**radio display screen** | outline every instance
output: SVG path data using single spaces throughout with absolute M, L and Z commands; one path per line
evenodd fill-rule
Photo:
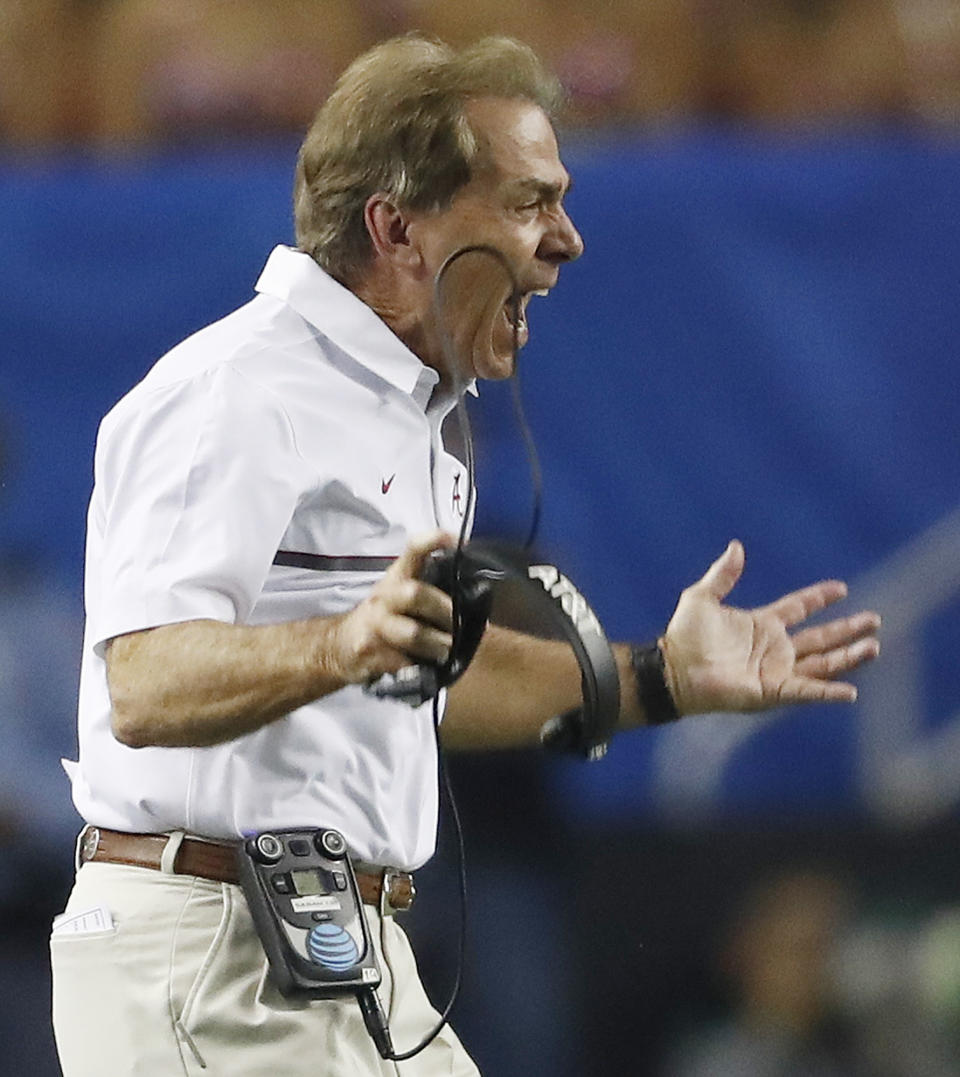
M 293 870 L 290 874 L 295 893 L 300 896 L 315 895 L 324 895 L 330 893 L 324 885 L 320 874 L 316 869 L 310 870 Z

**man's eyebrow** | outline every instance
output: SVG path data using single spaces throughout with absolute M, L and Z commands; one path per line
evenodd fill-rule
M 549 182 L 532 177 L 513 181 L 508 186 L 508 193 L 522 195 L 534 195 L 546 201 L 557 201 L 564 197 L 572 187 L 572 180 L 568 177 L 565 182 Z

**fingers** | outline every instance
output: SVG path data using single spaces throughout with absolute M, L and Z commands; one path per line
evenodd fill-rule
M 826 652 L 809 655 L 796 663 L 795 670 L 800 675 L 810 678 L 830 679 L 853 670 L 866 662 L 876 658 L 879 653 L 879 642 L 874 638 L 867 638 Z
M 405 666 L 419 662 L 443 663 L 447 661 L 452 645 L 452 633 L 409 615 L 402 601 L 394 605 L 395 592 L 377 595 L 373 594 L 343 618 L 340 629 L 340 652 L 337 666 L 346 681 L 365 682 L 384 673 L 393 673 Z
M 874 634 L 879 629 L 881 622 L 879 615 L 871 611 L 866 611 L 848 617 L 835 620 L 823 625 L 804 629 L 796 633 L 792 638 L 796 656 L 801 659 L 808 655 L 821 654 L 834 648 L 844 646 Z
M 393 581 L 384 580 L 370 596 L 371 600 L 380 603 L 388 615 L 397 614 L 417 622 L 422 622 L 448 632 L 452 629 L 452 598 L 443 591 L 436 587 L 418 580 L 405 578 Z
M 452 643 L 452 600 L 443 591 L 424 582 L 419 577 L 425 560 L 432 551 L 450 546 L 454 540 L 445 532 L 437 531 L 412 541 L 361 603 L 344 617 L 339 630 L 340 652 L 338 664 L 346 681 L 367 681 L 384 673 L 392 673 L 413 662 L 443 663 L 448 659 Z
M 844 582 L 836 580 L 825 580 L 787 594 L 763 608 L 778 617 L 785 626 L 790 627 L 803 621 L 813 614 L 846 597 L 848 588 Z
M 737 540 L 732 540 L 724 552 L 708 569 L 702 578 L 689 589 L 693 591 L 704 591 L 718 600 L 724 600 L 742 576 L 745 560 L 743 545 Z
M 795 676 L 783 683 L 777 702 L 781 705 L 816 702 L 847 703 L 855 702 L 857 698 L 857 691 L 855 686 L 846 682 L 838 682 L 799 676 Z
M 427 556 L 435 550 L 452 547 L 455 541 L 451 535 L 441 530 L 436 530 L 412 540 L 386 573 L 384 579 L 397 578 L 418 579 Z
M 794 669 L 796 676 L 812 691 L 812 684 L 829 685 L 834 678 L 850 672 L 879 655 L 880 645 L 875 636 L 881 622 L 879 615 L 871 611 L 865 611 L 846 618 L 837 619 L 825 625 L 802 630 L 792 638 L 797 660 Z M 829 694 L 802 696 L 803 699 L 823 699 L 829 701 L 851 702 L 856 699 L 856 690 L 852 685 L 833 684 Z
M 781 686 L 778 702 L 785 704 L 808 702 L 828 702 L 851 703 L 857 700 L 857 690 L 854 685 L 833 679 L 852 671 L 879 655 L 880 645 L 874 634 L 880 625 L 880 616 L 871 612 L 863 612 L 847 618 L 839 619 L 821 627 L 803 630 L 794 637 L 797 659 L 792 676 Z
M 397 654 L 390 662 L 391 668 L 384 670 L 390 672 L 410 663 L 411 658 L 440 664 L 447 660 L 452 644 L 452 635 L 448 632 L 403 613 L 392 613 L 384 618 L 380 632 L 383 642 Z
M 385 642 L 412 657 L 445 662 L 452 642 L 452 602 L 449 595 L 419 579 L 426 559 L 433 551 L 453 546 L 454 538 L 442 531 L 435 531 L 411 541 L 371 594 L 371 599 L 384 607 L 384 618 L 381 630 Z

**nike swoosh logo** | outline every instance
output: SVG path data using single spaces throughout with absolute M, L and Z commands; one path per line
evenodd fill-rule
M 381 479 L 381 491 L 384 495 L 388 493 L 396 475 L 395 472 L 389 479 L 385 480 Z

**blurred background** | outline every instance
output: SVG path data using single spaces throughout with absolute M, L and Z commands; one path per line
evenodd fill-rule
M 466 984 L 454 1024 L 490 1077 L 631 1074 L 671 1077 L 937 1077 L 960 1074 L 960 370 L 960 0 L 472 0 L 0 0 L 0 990 L 4 1073 L 57 1074 L 49 1027 L 46 932 L 70 885 L 75 817 L 58 759 L 75 756 L 74 709 L 82 621 L 81 560 L 94 437 L 100 416 L 177 340 L 246 300 L 270 247 L 293 240 L 289 194 L 298 139 L 338 72 L 369 43 L 414 28 L 459 45 L 487 32 L 510 33 L 534 45 L 564 80 L 571 103 L 561 131 L 564 157 L 577 182 L 568 203 L 588 248 L 545 305 L 534 304 L 521 380 L 545 475 L 540 551 L 560 564 L 589 596 L 612 638 L 653 638 L 679 595 L 735 535 L 746 543 L 747 572 L 733 598 L 751 605 L 828 574 L 849 580 L 855 604 L 884 613 L 883 658 L 859 679 L 857 706 L 748 717 L 708 716 L 620 738 L 598 765 L 520 752 L 451 762 L 467 833 L 471 930 Z M 478 532 L 523 537 L 533 495 L 506 389 L 486 385 L 475 407 L 481 492 Z M 455 864 L 445 823 L 439 857 L 424 871 L 410 927 L 436 1000 L 447 997 L 456 945 Z

